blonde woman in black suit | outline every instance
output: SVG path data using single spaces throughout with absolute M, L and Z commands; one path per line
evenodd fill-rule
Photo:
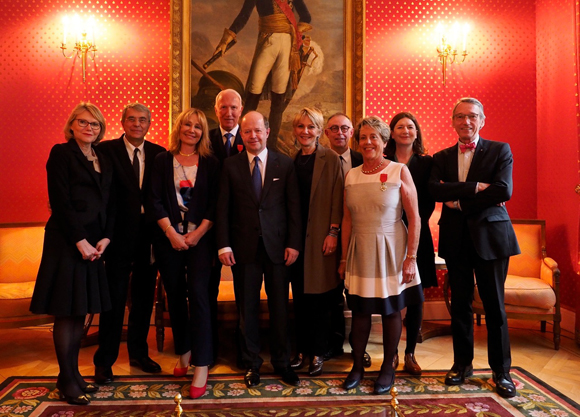
M 68 143 L 54 145 L 46 165 L 49 198 L 51 214 L 45 229 L 43 253 L 30 309 L 33 313 L 55 315 L 53 338 L 60 370 L 56 384 L 62 398 L 71 404 L 86 405 L 91 401 L 85 394 L 96 391 L 97 387 L 84 381 L 78 370 L 78 357 L 86 314 L 103 312 L 111 308 L 107 282 L 102 257 L 112 235 L 113 218 L 108 214 L 112 212 L 109 198 L 112 179 L 112 168 L 108 159 L 94 146 L 104 137 L 106 127 L 104 118 L 99 109 L 91 103 L 79 103 L 70 115 L 63 131 Z

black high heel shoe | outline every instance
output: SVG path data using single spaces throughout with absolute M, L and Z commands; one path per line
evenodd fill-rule
M 56 387 L 59 391 L 59 399 L 61 400 L 65 400 L 68 404 L 75 405 L 86 405 L 90 404 L 90 400 L 86 394 L 82 394 L 78 396 L 70 396 L 64 393 L 62 389 L 62 386 L 61 388 L 57 382 Z M 93 384 L 89 384 L 87 385 L 91 385 Z
M 374 395 L 380 395 L 384 394 L 389 393 L 394 383 L 395 379 L 395 373 L 393 370 L 393 373 L 391 381 L 389 385 L 385 386 L 375 381 L 373 392 Z
M 84 393 L 93 393 L 98 391 L 99 389 L 99 387 L 95 385 L 89 383 L 83 388 L 81 388 Z
M 364 377 L 364 370 L 360 373 L 359 377 L 352 376 L 353 371 L 351 369 L 351 371 L 348 375 L 343 384 L 343 388 L 347 390 L 350 390 L 356 388 L 360 383 Z

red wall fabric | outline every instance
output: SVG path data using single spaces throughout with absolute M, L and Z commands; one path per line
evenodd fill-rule
M 509 142 L 514 156 L 514 193 L 507 205 L 511 218 L 536 218 L 537 189 L 536 150 L 536 116 L 535 7 L 533 2 L 523 0 L 511 2 L 470 2 L 439 0 L 434 2 L 384 2 L 380 0 L 367 0 L 365 25 L 366 115 L 377 115 L 388 121 L 399 111 L 410 111 L 418 117 L 430 155 L 457 142 L 457 137 L 451 126 L 451 113 L 454 103 L 461 97 L 470 96 L 478 98 L 485 105 L 486 124 L 481 131 L 481 136 L 487 139 Z M 439 22 L 449 26 L 456 21 L 469 23 L 471 27 L 467 43 L 468 54 L 466 62 L 449 66 L 447 85 L 442 85 L 441 68 L 437 58 L 435 32 Z M 442 299 L 442 287 L 427 292 L 428 297 Z M 431 220 L 434 237 L 438 234 L 436 222 L 439 213 L 435 213 Z
M 538 0 L 536 4 L 537 10 L 537 46 L 536 51 L 537 69 L 537 162 L 538 218 L 545 218 L 548 226 L 547 235 L 547 244 L 548 254 L 558 262 L 561 273 L 561 304 L 575 309 L 578 303 L 576 286 L 578 263 L 578 244 L 579 200 L 574 191 L 575 185 L 579 182 L 578 173 L 579 126 L 578 115 L 578 74 L 577 59 L 579 39 L 575 33 L 575 17 L 574 1 L 566 0 Z
M 126 0 L 78 1 L 57 0 L 46 2 L 36 0 L 0 1 L 0 63 L 0 195 L 3 199 L 0 222 L 46 221 L 48 217 L 45 163 L 52 145 L 64 141 L 63 126 L 73 107 L 81 101 L 89 101 L 99 106 L 107 121 L 106 139 L 118 137 L 122 132 L 120 123 L 122 107 L 131 102 L 140 101 L 150 107 L 154 119 L 148 138 L 165 145 L 168 130 L 170 18 L 169 1 Z M 75 13 L 82 17 L 90 13 L 96 20 L 96 40 L 98 51 L 94 62 L 89 60 L 87 64 L 87 81 L 83 84 L 79 59 L 65 59 L 60 50 L 63 33 L 61 17 Z

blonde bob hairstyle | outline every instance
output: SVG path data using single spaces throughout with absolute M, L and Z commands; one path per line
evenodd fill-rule
M 90 103 L 86 102 L 81 102 L 75 107 L 69 116 L 63 130 L 64 134 L 66 140 L 69 141 L 74 138 L 74 134 L 71 128 L 72 124 L 77 118 L 79 115 L 85 111 L 88 111 L 99 123 L 101 128 L 96 140 L 91 145 L 97 145 L 101 141 L 105 134 L 106 128 L 106 122 L 104 117 L 98 107 Z
M 199 122 L 202 128 L 202 136 L 196 145 L 196 149 L 195 149 L 199 156 L 206 157 L 212 153 L 210 145 L 207 120 L 205 114 L 200 110 L 196 108 L 190 108 L 185 110 L 177 117 L 169 138 L 169 145 L 168 150 L 173 154 L 178 154 L 181 146 L 180 132 L 183 125 L 185 123 L 193 116 L 197 116 Z
M 293 120 L 292 124 L 294 128 L 297 126 L 301 118 L 305 116 L 309 118 L 319 131 L 319 137 L 324 129 L 324 119 L 322 114 L 319 109 L 314 108 L 304 107 L 296 114 Z

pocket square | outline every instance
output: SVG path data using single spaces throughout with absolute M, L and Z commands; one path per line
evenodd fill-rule
M 273 178 L 274 183 L 275 181 L 279 181 L 281 179 L 279 178 Z

